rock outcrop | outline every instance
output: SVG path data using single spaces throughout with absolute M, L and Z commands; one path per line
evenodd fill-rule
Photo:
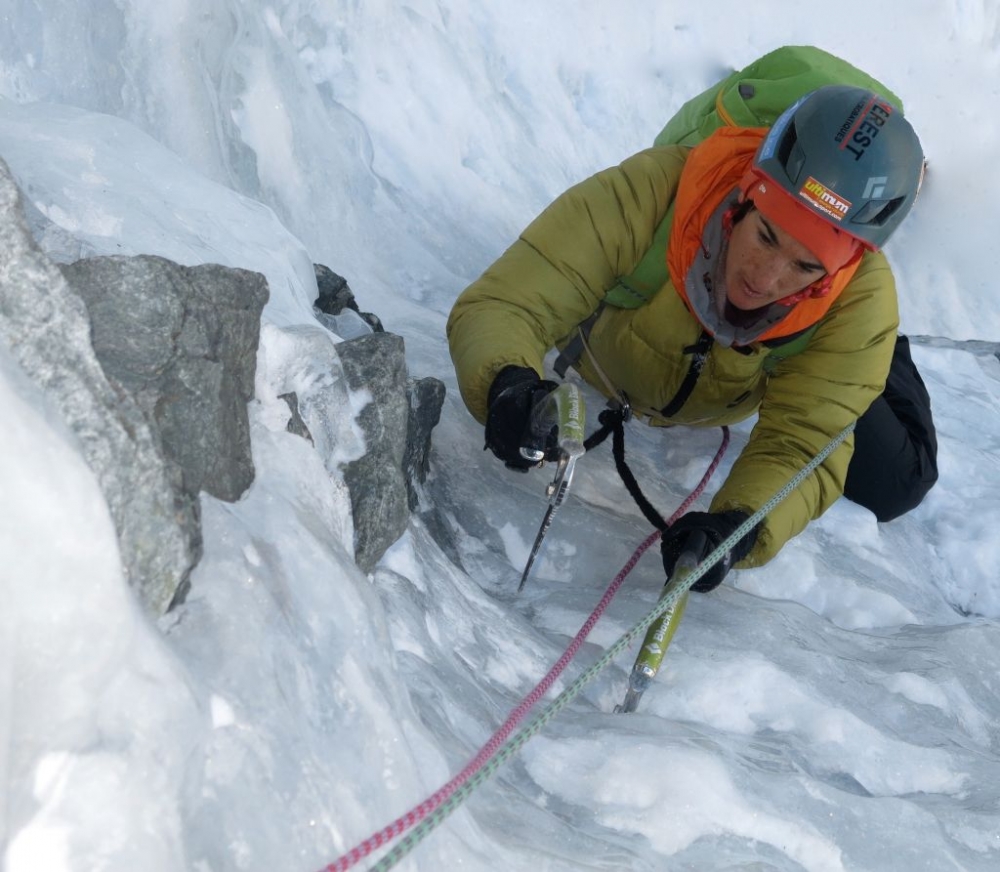
M 0 338 L 23 370 L 41 388 L 79 442 L 82 453 L 99 481 L 118 532 L 125 573 L 144 605 L 153 615 L 166 611 L 200 556 L 202 547 L 197 500 L 183 487 L 179 467 L 165 460 L 158 433 L 138 403 L 123 386 L 108 379 L 91 345 L 90 322 L 84 302 L 34 241 L 25 222 L 18 190 L 5 164 L 0 161 Z
M 410 512 L 419 511 L 420 489 L 427 476 L 432 431 L 439 421 L 445 394 L 444 382 L 432 377 L 413 379 L 408 375 L 403 338 L 385 331 L 377 315 L 361 311 L 346 280 L 324 265 L 315 264 L 318 293 L 314 306 L 318 321 L 343 339 L 336 347 L 349 389 L 370 392 L 371 399 L 358 416 L 358 423 L 364 435 L 366 450 L 364 456 L 345 465 L 343 474 L 350 493 L 355 534 L 355 560 L 362 569 L 370 571 L 392 543 L 404 532 Z M 290 429 L 298 426 L 295 422 L 297 407 L 289 400 L 293 414 Z
M 254 394 L 254 377 L 262 309 L 268 298 L 267 281 L 258 273 L 212 264 L 188 267 L 155 256 L 88 258 L 62 267 L 63 275 L 84 300 L 90 316 L 92 345 L 107 377 L 125 388 L 155 425 L 166 457 L 180 467 L 186 490 L 194 496 L 203 491 L 225 501 L 236 501 L 254 480 L 247 407 Z
M 202 554 L 199 493 L 235 502 L 255 479 L 247 407 L 253 396 L 261 314 L 269 293 L 261 274 L 212 264 L 189 267 L 156 256 L 102 256 L 56 266 L 39 248 L 28 229 L 19 192 L 5 165 L 0 161 L 0 337 L 22 369 L 38 385 L 79 442 L 82 453 L 99 481 L 116 528 L 126 577 L 149 613 L 157 617 L 185 597 L 190 574 Z M 316 319 L 339 337 L 330 359 L 349 390 L 367 398 L 355 422 L 363 435 L 364 453 L 340 469 L 350 494 L 355 534 L 355 560 L 368 572 L 406 528 L 411 511 L 419 511 L 433 428 L 440 418 L 445 386 L 436 378 L 409 378 L 402 337 L 385 332 L 377 315 L 361 312 L 346 281 L 323 265 L 315 265 L 319 295 L 315 305 Z M 311 429 L 322 429 L 324 452 L 335 458 L 338 447 L 325 444 L 338 432 L 314 401 L 303 416 L 295 393 L 285 393 L 290 413 L 289 430 L 313 442 Z
M 444 384 L 435 378 L 410 379 L 407 372 L 403 339 L 395 334 L 382 332 L 343 341 L 336 346 L 349 389 L 369 391 L 371 399 L 358 415 L 358 423 L 365 436 L 366 451 L 363 457 L 345 465 L 343 475 L 350 492 L 355 532 L 355 560 L 362 569 L 369 572 L 385 551 L 405 530 L 411 510 L 417 510 L 419 503 L 418 487 L 425 480 L 432 429 L 439 419 L 444 396 Z

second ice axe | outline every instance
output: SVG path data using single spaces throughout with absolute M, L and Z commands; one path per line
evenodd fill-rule
M 584 441 L 584 403 L 579 389 L 571 383 L 564 383 L 545 397 L 532 411 L 531 423 L 520 453 L 528 460 L 540 461 L 551 455 L 548 447 L 551 443 L 554 428 L 557 455 L 555 476 L 545 490 L 549 503 L 519 582 L 518 591 L 522 590 L 544 538 L 551 524 L 555 511 L 563 501 L 570 488 L 576 460 L 585 453 Z

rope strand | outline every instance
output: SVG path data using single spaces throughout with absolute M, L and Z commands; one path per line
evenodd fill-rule
M 608 587 L 601 599 L 565 651 L 545 676 L 524 698 L 460 773 L 425 800 L 324 868 L 321 872 L 345 872 L 358 862 L 405 832 L 445 803 L 495 755 L 526 715 L 544 696 L 576 655 L 591 631 L 612 601 L 626 578 L 646 550 L 661 537 L 661 530 L 657 529 L 636 550 Z M 664 529 L 676 520 L 701 495 L 721 461 L 729 442 L 728 428 L 723 428 L 723 440 L 712 461 L 698 485 L 666 523 L 659 519 Z
M 856 426 L 852 423 L 842 431 L 762 507 L 755 512 L 712 552 L 679 584 L 664 595 L 650 613 L 627 631 L 546 708 L 516 734 L 508 738 L 518 722 L 544 693 L 536 694 L 543 684 L 548 688 L 572 657 L 568 649 L 549 673 L 524 700 L 461 773 L 428 799 L 324 868 L 322 872 L 342 872 L 412 827 L 413 831 L 404 838 L 372 868 L 370 872 L 386 872 L 403 858 L 481 784 L 574 698 L 599 673 L 640 634 L 644 632 L 683 596 L 714 565 L 781 502 L 849 436 Z M 575 654 L 589 631 L 640 557 L 662 535 L 657 531 L 646 538 L 612 582 L 601 601 L 570 646 Z M 702 481 L 705 485 L 721 457 L 721 449 Z M 671 523 L 686 510 L 692 495 L 671 519 Z M 728 432 L 723 444 L 728 443 Z

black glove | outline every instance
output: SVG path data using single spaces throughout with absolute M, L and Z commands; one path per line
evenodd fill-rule
M 528 435 L 532 408 L 558 386 L 555 382 L 544 380 L 531 368 L 511 365 L 501 370 L 495 378 L 488 393 L 488 409 L 485 433 L 486 445 L 510 469 L 526 472 L 540 463 L 522 457 L 520 450 Z M 554 427 L 548 441 L 540 450 L 544 450 L 549 460 L 549 452 L 555 452 L 557 433 Z
M 735 510 L 718 513 L 692 512 L 683 516 L 663 533 L 661 544 L 663 563 L 668 579 L 672 577 L 677 562 L 681 554 L 688 550 L 694 550 L 699 563 L 713 551 L 749 517 L 747 513 Z M 754 528 L 747 534 L 690 588 L 697 592 L 709 592 L 721 584 L 731 567 L 749 554 L 756 540 L 758 527 Z

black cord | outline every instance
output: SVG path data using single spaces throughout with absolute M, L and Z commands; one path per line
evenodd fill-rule
M 624 443 L 624 427 L 625 413 L 620 409 L 608 408 L 601 412 L 598 419 L 601 427 L 585 440 L 584 447 L 588 451 L 605 441 L 608 435 L 613 435 L 612 448 L 616 469 L 628 491 L 644 516 L 651 525 L 663 533 L 668 527 L 662 516 L 652 505 L 643 493 L 637 481 L 625 460 Z

